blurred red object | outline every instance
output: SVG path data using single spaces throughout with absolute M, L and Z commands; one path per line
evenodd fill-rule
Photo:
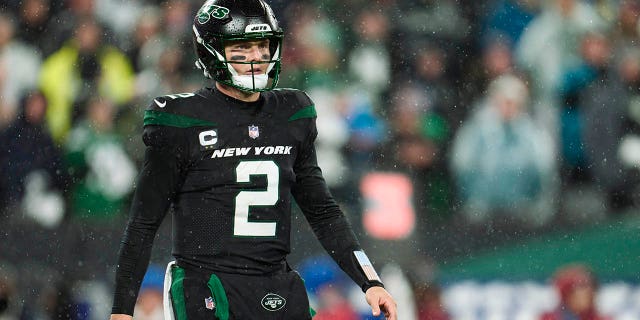
M 415 227 L 415 211 L 412 203 L 413 191 L 413 186 L 411 181 L 406 175 L 398 173 L 370 173 L 362 178 L 360 188 L 365 204 L 363 219 L 363 224 L 366 231 L 373 237 L 384 240 L 394 240 L 403 239 L 411 235 Z

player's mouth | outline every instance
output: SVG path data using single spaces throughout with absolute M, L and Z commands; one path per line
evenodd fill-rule
M 262 74 L 264 73 L 262 69 L 263 68 L 255 68 L 251 70 L 249 70 L 244 74 L 249 75 L 257 75 Z

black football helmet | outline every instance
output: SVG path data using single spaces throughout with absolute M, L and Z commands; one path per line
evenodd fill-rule
M 193 37 L 195 49 L 198 59 L 195 65 L 203 71 L 205 76 L 214 80 L 244 91 L 257 92 L 271 90 L 277 85 L 281 64 L 281 57 L 283 33 L 269 5 L 262 0 L 207 0 L 198 11 L 193 21 Z M 263 75 L 239 75 L 225 56 L 225 44 L 230 41 L 247 40 L 257 40 L 259 39 L 269 39 L 269 45 L 270 57 L 268 61 L 250 62 L 244 62 L 232 61 L 237 64 L 268 64 L 267 72 Z

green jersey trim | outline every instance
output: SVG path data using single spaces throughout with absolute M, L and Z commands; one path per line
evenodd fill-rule
M 214 297 L 216 305 L 215 316 L 220 320 L 229 320 L 229 305 L 226 293 L 222 284 L 218 277 L 214 274 L 212 274 L 207 284 L 211 292 Z
M 313 118 L 317 117 L 317 115 L 314 104 L 301 109 L 298 111 L 288 119 L 288 121 L 292 121 L 305 118 Z
M 146 110 L 144 114 L 144 125 L 159 125 L 183 128 L 202 126 L 216 126 L 215 123 L 185 116 L 177 115 L 169 113 L 152 110 Z

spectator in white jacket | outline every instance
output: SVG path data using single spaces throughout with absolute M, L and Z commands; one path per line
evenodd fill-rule
M 528 99 L 528 89 L 522 80 L 510 73 L 499 77 L 490 84 L 486 97 L 478 103 L 476 109 L 462 125 L 455 136 L 450 164 L 457 188 L 463 214 L 471 223 L 483 223 L 498 217 L 505 217 L 519 221 L 527 225 L 539 225 L 545 223 L 553 213 L 554 184 L 557 175 L 554 162 L 555 152 L 548 133 L 536 125 L 527 112 Z

